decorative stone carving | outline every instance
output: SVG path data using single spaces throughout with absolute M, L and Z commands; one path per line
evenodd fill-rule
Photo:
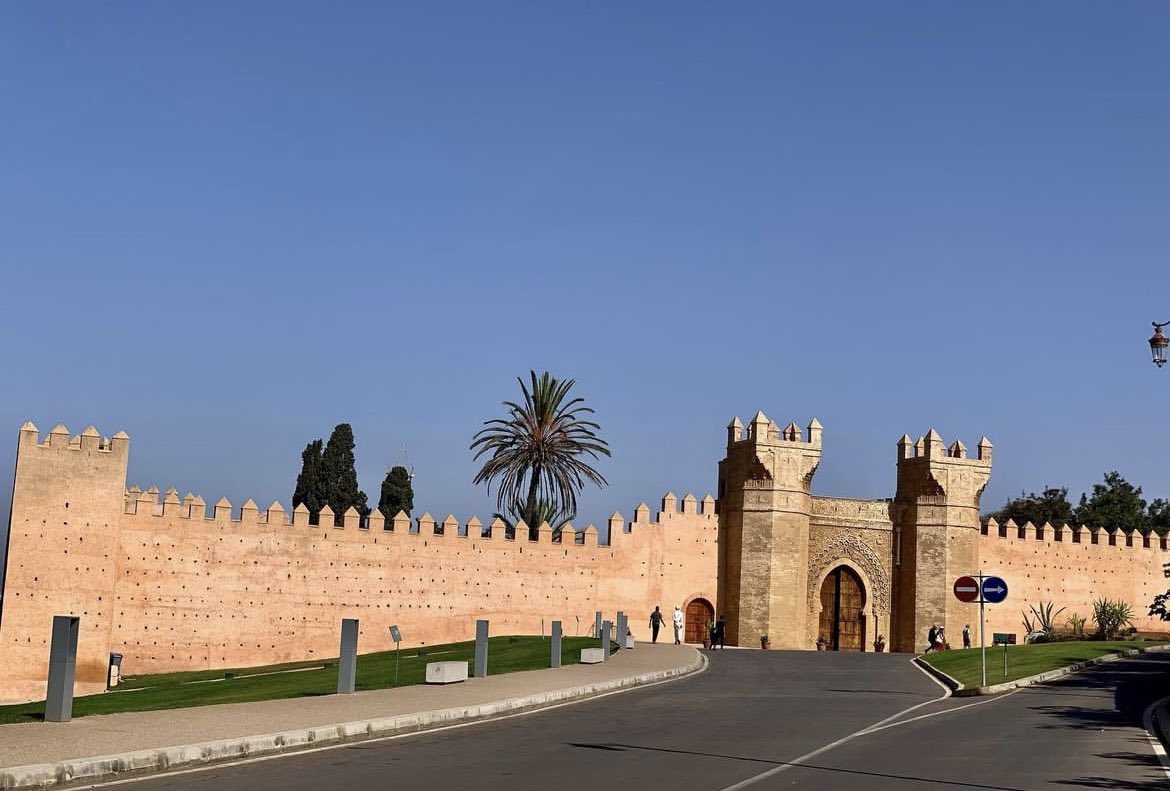
M 887 500 L 856 500 L 841 498 L 813 497 L 811 515 L 815 518 L 829 518 L 835 520 L 869 521 L 881 523 L 884 527 L 892 525 L 891 514 L 891 502 Z
M 891 590 L 889 577 L 882 562 L 872 548 L 858 537 L 854 535 L 839 534 L 830 538 L 810 553 L 807 592 L 810 611 L 814 606 L 820 593 L 817 583 L 820 576 L 827 571 L 829 564 L 842 558 L 847 558 L 865 572 L 873 589 L 869 593 L 870 608 L 876 618 L 880 618 L 882 614 L 889 611 L 891 602 Z

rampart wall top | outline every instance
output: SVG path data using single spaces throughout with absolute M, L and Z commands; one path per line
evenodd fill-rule
M 18 441 L 18 453 L 35 448 L 47 451 L 97 451 L 124 458 L 128 455 L 129 437 L 125 432 L 119 431 L 111 437 L 104 437 L 91 425 L 76 436 L 71 436 L 67 426 L 59 424 L 50 431 L 42 443 L 39 437 L 39 430 L 33 422 L 27 421 L 21 426 Z
M 1138 529 L 1127 531 L 1120 529 L 1112 531 L 1096 526 L 1062 524 L 1054 526 L 1049 523 L 1035 525 L 1029 521 L 1021 525 L 1010 519 L 1002 523 L 992 517 L 981 524 L 981 534 L 989 538 L 1032 540 L 1048 544 L 1067 543 L 1129 548 L 1139 551 L 1144 550 L 1170 551 L 1170 538 L 1153 533 L 1142 534 Z
M 927 460 L 953 462 L 959 460 L 968 462 L 975 466 L 990 466 L 992 461 L 992 452 L 993 446 L 986 436 L 981 437 L 977 445 L 977 454 L 975 458 L 968 458 L 966 446 L 958 439 L 947 448 L 942 438 L 934 429 L 930 430 L 916 441 L 912 441 L 909 435 L 905 435 L 898 441 L 898 463 L 916 460 Z
M 775 421 L 769 419 L 762 411 L 758 411 L 748 426 L 746 438 L 744 434 L 744 426 L 736 416 L 728 426 L 728 449 L 740 442 L 775 445 L 788 444 L 797 444 L 819 449 L 822 445 L 823 425 L 814 417 L 807 427 L 807 442 L 803 437 L 802 431 L 794 421 L 781 429 Z

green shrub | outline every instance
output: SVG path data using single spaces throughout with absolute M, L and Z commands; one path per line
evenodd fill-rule
M 1030 613 L 1021 611 L 1026 638 L 1031 643 L 1052 642 L 1055 638 L 1055 619 L 1065 608 L 1056 609 L 1053 601 L 1046 602 L 1041 601 L 1038 607 L 1028 604 Z
M 1126 603 L 1120 600 L 1115 601 L 1105 598 L 1099 598 L 1093 601 L 1093 618 L 1098 628 L 1098 638 L 1112 641 L 1123 628 L 1132 626 L 1132 608 Z

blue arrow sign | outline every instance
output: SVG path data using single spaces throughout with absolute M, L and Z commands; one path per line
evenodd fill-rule
M 1006 583 L 1002 578 L 995 576 L 990 576 L 983 579 L 981 590 L 983 598 L 987 603 L 1000 603 L 1006 598 L 1008 591 L 1008 587 Z

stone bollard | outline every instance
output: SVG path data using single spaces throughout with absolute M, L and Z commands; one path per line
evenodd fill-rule
M 561 667 L 562 663 L 562 623 L 558 620 L 553 620 L 551 628 L 550 667 L 557 668 Z
M 342 619 L 340 650 L 337 690 L 337 694 L 350 694 L 355 691 L 356 681 L 356 664 L 359 624 L 358 619 Z
M 489 621 L 482 619 L 476 621 L 476 635 L 475 656 L 474 677 L 481 678 L 488 676 L 488 651 Z
M 53 620 L 45 710 L 45 722 L 69 722 L 71 719 L 77 648 L 79 635 L 79 616 L 54 616 Z

